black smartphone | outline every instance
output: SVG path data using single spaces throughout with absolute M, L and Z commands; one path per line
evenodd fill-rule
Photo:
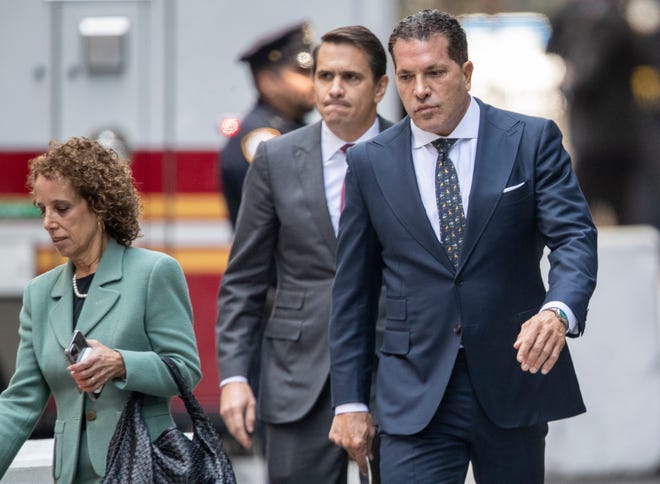
M 70 363 L 74 364 L 83 361 L 88 355 L 91 349 L 88 345 L 86 340 L 83 334 L 79 330 L 75 330 L 71 341 L 69 345 L 65 350 L 65 354 Z
M 79 330 L 75 330 L 71 341 L 69 345 L 65 350 L 65 354 L 69 362 L 74 363 L 78 363 L 84 360 L 92 350 L 88 345 L 84 335 Z M 102 392 L 103 386 L 102 386 L 93 392 L 87 392 L 91 399 L 96 400 Z

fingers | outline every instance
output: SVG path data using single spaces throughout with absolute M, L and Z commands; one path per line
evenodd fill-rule
M 78 386 L 82 391 L 89 392 L 95 392 L 104 385 L 106 380 L 101 376 L 98 377 L 92 376 L 86 380 L 84 386 Z
M 78 363 L 69 365 L 67 368 L 81 390 L 87 392 L 96 390 L 109 381 L 115 378 L 125 378 L 125 368 L 123 360 L 120 353 L 107 347 L 95 340 L 88 340 L 88 343 L 92 350 L 88 356 Z
M 329 435 L 330 440 L 339 446 L 344 448 L 347 452 L 355 461 L 363 474 L 368 474 L 366 457 L 373 458 L 372 451 L 372 445 L 375 434 L 375 429 L 371 421 L 370 414 L 365 412 L 344 413 L 335 416 L 333 422 Z
M 547 374 L 554 366 L 565 344 L 565 330 L 563 325 L 552 312 L 544 311 L 537 314 L 524 323 L 513 347 L 518 350 L 517 360 L 521 365 L 522 370 L 535 374 L 540 370 L 542 374 Z
M 245 429 L 249 434 L 253 434 L 255 430 L 256 416 L 256 401 L 252 400 L 254 401 L 249 402 L 245 414 Z
M 356 460 L 360 473 L 367 476 L 369 471 L 367 467 L 368 465 L 367 461 L 368 457 L 365 456 L 364 458 L 360 460 Z
M 87 392 L 93 392 L 97 390 L 105 384 L 108 380 L 101 375 L 94 375 L 89 372 L 78 372 L 70 371 L 71 375 L 80 391 Z
M 245 448 L 248 449 L 252 447 L 252 439 L 250 434 L 244 424 L 244 419 L 242 413 L 237 411 L 227 414 L 223 414 L 223 418 L 231 435 Z
M 252 392 L 248 384 L 243 382 L 233 382 L 223 386 L 221 393 L 220 413 L 229 431 L 232 435 L 243 447 L 248 448 L 252 447 L 252 440 L 251 435 L 254 431 L 256 416 L 256 401 Z
M 236 408 L 227 409 L 222 407 L 221 414 L 223 419 L 231 435 L 245 448 L 250 448 L 252 444 L 252 441 L 245 424 L 244 414 L 243 410 Z
M 103 372 L 94 372 L 92 368 L 80 371 L 69 371 L 76 384 L 81 391 L 88 392 L 92 392 L 96 390 L 106 383 L 108 379 Z
M 544 375 L 548 374 L 554 366 L 557 361 L 562 350 L 565 344 L 565 338 L 561 338 L 559 341 L 561 343 L 552 347 L 550 356 L 548 357 L 541 368 L 541 373 Z

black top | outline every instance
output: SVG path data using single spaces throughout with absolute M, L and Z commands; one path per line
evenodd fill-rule
M 94 276 L 94 272 L 92 274 L 76 279 L 76 283 L 79 293 L 83 294 L 87 294 L 91 285 Z M 81 298 L 77 297 L 74 290 L 73 299 L 73 324 L 74 328 L 77 326 L 77 322 L 84 303 L 86 298 Z
M 240 131 L 229 140 L 219 155 L 220 172 L 220 183 L 226 202 L 232 226 L 235 227 L 242 191 L 243 182 L 249 166 L 249 162 L 245 157 L 242 146 L 243 138 L 253 132 L 265 128 L 271 128 L 282 134 L 286 133 L 303 126 L 303 122 L 286 118 L 263 100 L 259 100 L 253 108 L 242 121 Z

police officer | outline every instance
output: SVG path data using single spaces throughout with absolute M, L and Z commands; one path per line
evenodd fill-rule
M 219 165 L 220 183 L 226 202 L 232 227 L 235 227 L 241 198 L 243 181 L 257 147 L 260 142 L 304 126 L 304 116 L 314 108 L 314 95 L 312 77 L 312 33 L 309 24 L 304 22 L 286 28 L 258 40 L 240 56 L 239 60 L 249 64 L 258 97 L 256 103 L 241 121 L 239 132 L 232 136 L 219 154 Z M 253 392 L 258 393 L 259 367 L 259 352 L 256 352 L 248 377 Z M 265 433 L 260 421 L 257 425 L 257 438 L 265 449 Z M 268 296 L 265 318 L 269 313 L 273 290 Z M 260 335 L 255 333 L 254 338 L 260 339 Z
M 242 121 L 240 131 L 229 140 L 219 155 L 221 184 L 226 201 L 232 226 L 235 226 L 241 197 L 242 184 L 250 162 L 259 143 L 263 141 L 303 126 L 305 116 L 314 106 L 311 47 L 312 41 L 311 29 L 307 23 L 300 23 L 261 39 L 240 56 L 240 60 L 249 64 L 258 96 L 257 102 Z

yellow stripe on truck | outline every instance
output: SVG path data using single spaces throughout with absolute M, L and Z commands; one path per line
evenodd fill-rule
M 225 271 L 229 254 L 230 247 L 210 248 L 183 248 L 165 249 L 157 247 L 148 247 L 148 248 L 167 253 L 176 259 L 180 264 L 187 275 L 221 275 Z M 38 274 L 45 272 L 53 268 L 66 262 L 66 259 L 60 256 L 57 251 L 49 247 L 41 247 L 37 249 L 36 268 Z

